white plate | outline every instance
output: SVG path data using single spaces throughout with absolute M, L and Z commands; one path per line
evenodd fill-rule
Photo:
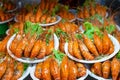
M 120 26 L 116 25 L 116 27 L 118 30 L 119 32 L 120 30 Z
M 0 22 L 0 24 L 3 24 L 11 21 L 15 18 L 13 17 L 9 19 L 2 22 Z
M 43 24 L 39 24 L 40 26 L 45 27 L 49 26 L 54 25 L 60 22 L 62 18 L 60 16 L 56 16 L 57 19 L 58 20 L 52 23 Z M 15 22 L 19 22 L 16 17 L 18 15 L 16 15 L 14 19 Z
M 9 28 L 6 32 L 6 35 L 10 35 L 9 34 L 10 29 Z
M 85 63 L 89 63 L 90 64 L 91 63 L 102 62 L 107 60 L 115 56 L 119 50 L 120 48 L 119 43 L 117 39 L 110 35 L 109 36 L 112 41 L 114 45 L 114 52 L 108 56 L 103 57 L 102 59 L 96 60 L 81 60 L 76 58 L 71 55 L 70 54 L 68 51 L 68 43 L 65 43 L 64 49 L 66 54 L 67 54 L 67 56 L 73 60 L 77 61 L 78 62 Z
M 30 75 L 33 80 L 39 80 L 39 79 L 35 77 L 34 73 L 35 71 L 36 65 L 35 65 L 31 68 Z M 84 75 L 84 76 L 77 79 L 75 80 L 84 80 L 88 75 L 88 70 L 87 68 L 86 75 Z
M 7 50 L 9 55 L 16 60 L 24 63 L 37 63 L 42 62 L 48 58 L 50 56 L 47 56 L 42 59 L 32 59 L 23 57 L 21 58 L 16 57 L 10 50 L 9 48 L 11 43 L 14 39 L 16 35 L 15 33 L 9 40 L 7 44 Z M 57 50 L 59 46 L 59 42 L 57 37 L 54 33 L 54 48 Z
M 92 77 L 98 80 L 113 80 L 111 78 L 107 79 L 104 78 L 97 75 L 90 71 L 90 65 L 86 65 L 88 69 L 88 74 Z
M 29 65 L 27 69 L 25 70 L 27 71 L 24 71 L 23 75 L 17 80 L 24 80 L 24 78 L 26 78 L 29 74 L 31 71 L 31 67 Z
M 19 8 L 18 7 L 17 5 L 14 9 L 6 11 L 6 12 L 10 13 L 15 11 Z

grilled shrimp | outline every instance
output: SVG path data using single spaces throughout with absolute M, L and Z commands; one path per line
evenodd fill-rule
M 19 42 L 20 42 L 22 38 L 22 34 L 20 33 L 18 33 L 15 38 L 12 42 L 10 46 L 10 49 L 12 52 L 14 54 L 16 50 L 16 48 Z
M 102 65 L 99 61 L 97 64 L 96 62 L 93 66 L 95 70 L 95 73 L 100 76 L 102 76 Z
M 32 50 L 31 53 L 30 57 L 32 58 L 36 57 L 39 53 L 41 46 L 42 48 L 41 44 L 41 40 L 37 40 L 34 45 Z
M 47 45 L 46 55 L 47 55 L 51 54 L 53 49 L 54 49 L 54 40 L 50 40 L 48 46 Z
M 102 65 L 102 69 L 103 77 L 107 79 L 109 77 L 110 73 L 110 61 L 105 61 Z
M 7 57 L 8 63 L 7 68 L 1 80 L 11 80 L 12 77 L 14 72 L 14 60 L 11 58 Z
M 5 72 L 7 67 L 7 61 L 6 60 L 0 63 L 0 79 L 1 79 Z
M 105 54 L 109 51 L 110 47 L 110 40 L 106 31 L 105 31 L 103 35 L 102 43 L 103 47 L 103 52 L 102 50 L 103 54 Z
M 19 62 L 17 62 L 16 66 L 13 67 L 15 67 L 13 75 L 11 80 L 16 80 L 21 77 L 24 71 L 24 67 L 23 63 Z
M 61 52 L 64 52 L 64 47 L 65 41 L 63 37 L 64 36 L 60 36 L 60 43 L 59 48 Z
M 95 33 L 94 34 L 94 43 L 97 49 L 100 54 L 102 53 L 102 41 L 99 36 Z
M 81 59 L 82 59 L 81 53 L 79 49 L 79 44 L 77 40 L 77 38 L 76 40 L 74 36 L 73 38 L 73 53 L 76 58 Z
M 68 45 L 68 50 L 71 55 L 74 56 L 73 51 L 73 41 L 71 40 L 69 40 Z
M 46 43 L 43 39 L 43 41 L 41 41 L 41 46 L 42 46 L 37 57 L 37 58 L 41 58 L 45 57 L 45 56 L 47 49 Z
M 120 72 L 120 62 L 116 59 L 118 58 L 113 58 L 112 63 L 111 61 L 111 66 L 112 78 L 113 80 L 117 80 L 117 78 Z
M 51 58 L 49 58 L 43 62 L 42 69 L 42 79 L 45 80 L 51 80 L 50 67 Z
M 110 39 L 110 48 L 108 52 L 106 53 L 109 54 L 110 54 L 114 52 L 114 45 L 112 41 Z
M 24 51 L 24 55 L 25 57 L 29 57 L 30 55 L 30 53 L 36 41 L 36 36 L 38 35 L 34 34 L 33 37 L 30 38 L 30 40 L 28 40 L 28 46 L 27 44 Z
M 87 60 L 93 60 L 94 58 L 95 57 L 91 55 L 91 54 L 84 43 L 80 40 L 78 40 L 79 44 L 79 48 L 81 52 L 83 57 Z
M 68 62 L 68 57 L 66 56 L 65 55 L 60 66 L 60 68 L 61 80 L 68 80 L 68 79 L 69 75 L 68 77 L 69 73 Z
M 80 63 L 76 63 L 78 71 L 77 77 L 79 78 L 80 77 L 84 76 L 86 73 L 86 69 L 84 65 Z
M 88 9 L 85 7 L 84 8 L 84 18 L 89 18 L 90 17 Z
M 27 45 L 27 40 L 28 42 L 26 35 L 18 44 L 16 48 L 16 50 L 14 54 L 16 55 L 14 56 L 20 57 L 18 58 L 22 57 L 22 54 L 24 50 L 26 45 Z
M 60 70 L 59 66 L 57 62 L 54 58 L 52 58 L 50 63 L 50 67 L 51 75 L 53 76 L 54 80 L 60 80 Z
M 84 34 L 83 39 L 83 40 L 85 44 L 89 50 L 89 51 L 93 53 L 96 57 L 99 56 L 98 52 L 95 46 L 91 40 L 86 36 Z
M 69 75 L 68 80 L 76 80 L 78 71 L 77 69 L 77 65 L 71 60 L 70 59 L 68 65 L 69 63 Z
M 35 74 L 35 78 L 36 77 L 39 79 L 41 79 L 42 75 L 41 77 L 42 73 L 42 67 L 43 63 L 38 63 L 36 66 L 34 76 Z

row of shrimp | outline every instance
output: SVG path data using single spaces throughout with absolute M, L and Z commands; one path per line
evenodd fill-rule
M 3 5 L 2 8 L 6 11 L 12 10 L 15 9 L 15 5 L 9 0 L 5 0 L 7 1 L 2 1 Z
M 120 80 L 120 61 L 115 57 L 111 60 L 112 61 L 108 60 L 102 63 L 100 62 L 93 64 L 91 68 L 91 72 L 92 72 L 97 75 L 106 79 L 110 78 L 110 74 L 112 76 L 112 80 Z
M 55 26 L 55 31 L 57 31 L 57 29 L 61 29 L 62 31 L 65 32 L 66 34 L 73 33 L 77 32 L 79 30 L 78 28 L 79 28 L 76 24 L 73 23 L 70 23 L 70 22 L 61 22 L 59 23 Z M 66 40 L 69 36 L 62 35 L 61 33 L 59 37 L 59 49 L 60 49 L 60 51 L 64 52 L 64 44 L 65 44 Z M 67 37 L 67 38 L 66 38 Z
M 57 61 L 54 57 L 49 58 L 43 62 L 42 63 L 38 63 L 36 66 L 34 74 L 36 78 L 37 77 L 38 79 L 49 80 L 76 80 L 76 79 L 81 77 L 85 75 L 86 75 L 86 69 L 84 65 L 80 63 L 75 63 L 74 61 L 70 60 L 69 60 L 67 56 L 64 56 L 61 63 L 59 65 Z
M 7 20 L 13 17 L 13 14 L 9 13 L 5 13 L 1 8 L 0 11 L 0 21 L 2 22 Z
M 24 70 L 24 64 L 20 62 L 13 60 L 10 56 L 6 56 L 5 60 L 0 63 L 0 80 L 16 80 L 20 78 L 23 74 Z
M 75 34 L 71 34 L 72 38 L 68 41 L 68 50 L 71 55 L 79 59 L 83 59 L 83 58 L 87 60 L 91 60 L 95 59 L 101 55 L 109 55 L 113 53 L 114 51 L 114 45 L 110 38 L 109 37 L 106 31 L 105 33 L 104 31 L 102 39 L 95 33 L 94 32 L 94 37 L 93 41 L 87 37 L 87 36 L 83 34 L 82 37 L 82 39 L 77 39 L 75 36 Z
M 16 16 L 16 20 L 19 22 L 24 21 L 30 21 L 34 23 L 40 23 L 44 24 L 51 23 L 55 22 L 57 19 L 55 15 L 52 15 L 52 11 L 50 14 L 49 11 L 50 10 L 44 9 L 43 5 L 44 6 L 48 6 L 46 4 L 49 4 L 45 2 L 45 4 L 40 4 L 43 3 L 44 3 L 45 0 L 42 0 L 41 3 L 40 2 L 39 6 L 33 6 L 29 9 L 31 10 L 25 11 L 27 9 L 24 9 L 24 11 L 20 13 Z M 50 4 L 50 6 L 54 7 L 55 6 L 51 5 L 54 4 L 53 2 L 52 4 Z M 49 6 L 47 7 L 51 8 Z M 50 0 L 46 0 L 48 1 Z
M 43 32 L 44 33 L 39 36 L 37 36 L 37 33 L 35 33 L 32 35 L 31 36 L 30 32 L 26 34 L 22 34 L 24 33 L 21 31 L 18 32 L 15 37 L 13 41 L 11 42 L 10 47 L 9 47 L 13 54 L 19 58 L 23 57 L 24 55 L 24 57 L 35 58 L 42 58 L 52 53 L 52 51 L 54 47 L 54 42 L 53 35 L 51 32 L 51 37 L 50 37 L 48 45 L 46 42 L 46 35 L 48 34 L 48 30 L 47 30 Z M 21 24 L 22 26 L 24 25 L 22 24 Z
M 102 16 L 103 17 L 107 16 L 106 15 L 106 9 L 103 5 L 102 7 L 100 4 L 93 5 L 95 4 L 90 4 L 90 8 L 87 8 L 86 6 L 83 8 L 81 8 L 77 15 L 78 18 L 82 18 L 83 19 L 88 18 L 95 15 L 96 14 L 98 14 Z
M 62 17 L 62 18 L 67 20 L 71 22 L 74 18 L 75 20 L 75 15 L 68 10 L 66 10 L 64 6 L 61 6 L 59 12 L 57 14 Z

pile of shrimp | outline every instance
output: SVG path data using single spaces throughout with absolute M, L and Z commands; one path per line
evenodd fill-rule
M 19 58 L 23 57 L 34 58 L 43 58 L 48 55 L 51 54 L 54 47 L 54 44 L 53 33 L 49 33 L 48 29 L 45 30 L 41 35 L 37 36 L 37 32 L 35 32 L 35 33 L 31 35 L 32 31 L 30 31 L 26 34 L 25 34 L 23 29 L 24 25 L 24 24 L 22 21 L 19 26 L 22 26 L 20 27 L 21 29 L 16 35 L 12 42 L 11 41 L 10 47 L 9 47 L 12 52 L 15 56 Z M 48 37 L 50 37 L 49 40 L 48 44 L 47 45 L 46 40 L 48 40 L 46 37 L 46 35 L 52 35 Z
M 93 73 L 97 75 L 106 79 L 110 78 L 110 76 L 112 76 L 112 80 L 120 80 L 120 61 L 115 57 L 111 60 L 112 61 L 108 60 L 102 63 L 99 62 L 92 65 L 91 70 Z
M 1 7 L 0 10 L 0 22 L 6 21 L 7 20 L 13 17 L 13 14 L 9 13 L 6 13 Z
M 79 59 L 91 60 L 98 59 L 100 59 L 98 58 L 102 55 L 109 55 L 113 53 L 114 51 L 114 45 L 110 38 L 109 37 L 107 32 L 105 31 L 103 32 L 103 36 L 102 38 L 95 33 L 94 34 L 93 40 L 89 39 L 87 36 L 83 34 L 81 39 L 77 39 L 75 36 L 75 34 L 71 34 L 72 38 L 71 36 L 71 39 L 69 39 L 68 44 L 68 50 L 71 55 Z
M 72 13 L 68 11 L 70 10 L 65 9 L 65 6 L 61 6 L 59 12 L 57 14 L 62 17 L 62 18 L 67 20 L 70 21 L 73 19 L 75 19 L 75 15 Z
M 36 66 L 34 74 L 36 78 L 37 77 L 38 79 L 49 80 L 76 80 L 76 79 L 81 77 L 85 75 L 86 75 L 86 68 L 83 64 L 74 62 L 75 61 L 69 60 L 67 56 L 64 56 L 61 63 L 59 65 L 57 61 L 53 56 L 52 58 L 48 58 L 48 59 L 41 63 L 38 63 Z
M 3 4 L 2 8 L 5 10 L 3 11 L 7 11 L 15 9 L 16 6 L 9 0 L 4 0 L 6 1 L 3 0 L 2 2 Z
M 23 74 L 24 70 L 24 64 L 20 62 L 13 60 L 10 56 L 6 56 L 5 60 L 0 63 L 0 80 L 16 80 L 20 78 Z
M 107 16 L 106 15 L 106 8 L 103 6 L 99 4 L 91 4 L 90 2 L 89 6 L 90 5 L 88 9 L 85 5 L 85 7 L 80 9 L 77 15 L 78 19 L 79 18 L 85 19 L 95 15 L 96 14 L 98 14 L 102 16 L 103 17 Z
M 30 21 L 34 23 L 42 23 L 43 24 L 52 23 L 56 21 L 57 21 L 56 15 L 55 14 L 53 15 L 52 11 L 55 6 L 55 5 L 57 2 L 57 0 L 53 1 L 54 0 L 42 0 L 40 4 L 38 6 L 34 6 L 30 8 L 28 8 L 30 9 L 26 11 L 26 9 L 22 10 L 21 11 L 21 12 L 17 14 L 16 18 L 18 22 L 25 21 Z

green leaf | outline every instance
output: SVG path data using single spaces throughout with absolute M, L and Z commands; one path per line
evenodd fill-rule
M 67 5 L 64 6 L 67 11 L 69 10 L 69 6 Z
M 80 34 L 76 33 L 75 36 L 77 39 L 82 39 L 82 34 Z
M 120 59 L 120 51 L 119 51 L 116 56 L 117 59 Z
M 54 49 L 53 52 L 55 56 L 55 57 L 58 61 L 62 61 L 62 60 L 65 55 L 65 54 L 59 51 Z
M 13 28 L 15 34 L 19 32 L 19 29 L 17 28 Z
M 49 29 L 48 32 L 45 37 L 46 39 L 46 44 L 48 45 L 50 40 L 52 37 L 52 31 L 53 30 Z
M 105 28 L 109 34 L 110 34 L 115 31 L 115 26 L 111 24 L 111 25 L 105 27 Z
M 23 63 L 24 65 L 24 70 L 25 72 L 28 67 L 30 65 L 27 63 Z

